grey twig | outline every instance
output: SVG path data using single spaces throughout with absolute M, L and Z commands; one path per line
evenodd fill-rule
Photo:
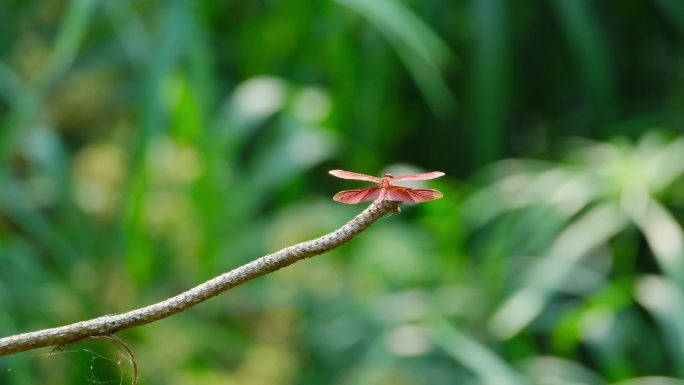
M 207 281 L 178 295 L 157 303 L 121 314 L 108 315 L 59 327 L 47 329 L 0 338 L 0 356 L 48 346 L 60 345 L 85 339 L 90 337 L 111 335 L 119 331 L 149 323 L 176 314 L 242 283 L 292 264 L 300 260 L 320 254 L 340 246 L 367 228 L 387 212 L 398 212 L 399 202 L 383 201 L 378 203 L 374 203 L 339 229 L 318 238 L 285 248 L 272 254 L 267 255 Z

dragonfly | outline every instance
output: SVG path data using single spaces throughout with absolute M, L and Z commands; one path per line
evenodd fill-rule
M 391 174 L 386 173 L 382 178 L 367 175 L 343 170 L 336 169 L 329 171 L 329 174 L 343 179 L 362 180 L 376 183 L 379 185 L 360 189 L 346 190 L 339 192 L 333 196 L 333 200 L 347 204 L 355 204 L 370 201 L 379 202 L 385 199 L 393 201 L 415 203 L 429 201 L 439 199 L 443 197 L 442 192 L 433 189 L 413 188 L 404 187 L 393 185 L 393 183 L 401 181 L 427 180 L 437 178 L 446 174 L 439 171 L 395 177 Z

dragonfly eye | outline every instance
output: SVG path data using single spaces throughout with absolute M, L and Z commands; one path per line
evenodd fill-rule
M 386 173 L 385 172 L 384 177 L 393 178 L 393 175 L 388 173 Z

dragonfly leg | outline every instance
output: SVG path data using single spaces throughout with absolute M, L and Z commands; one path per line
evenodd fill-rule
M 379 195 L 378 196 L 374 202 L 374 203 L 378 203 L 382 201 L 383 201 L 387 194 L 387 190 L 386 188 L 382 188 Z

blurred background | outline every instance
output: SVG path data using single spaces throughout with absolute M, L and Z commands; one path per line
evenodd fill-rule
M 157 302 L 262 255 L 334 230 L 364 208 L 332 202 L 333 193 L 365 184 L 333 178 L 326 171 L 337 167 L 369 174 L 445 171 L 447 176 L 425 184 L 444 191 L 445 199 L 404 208 L 401 215 L 384 218 L 344 247 L 251 282 L 171 318 L 118 334 L 135 350 L 143 384 L 498 384 L 682 385 L 684 374 L 684 136 L 684 3 L 676 0 L 625 1 L 479 1 L 339 0 L 249 1 L 9 0 L 0 3 L 0 336 L 9 335 L 124 311 Z M 0 384 L 129 384 L 132 372 L 129 358 L 112 342 L 98 341 L 1 357 Z

